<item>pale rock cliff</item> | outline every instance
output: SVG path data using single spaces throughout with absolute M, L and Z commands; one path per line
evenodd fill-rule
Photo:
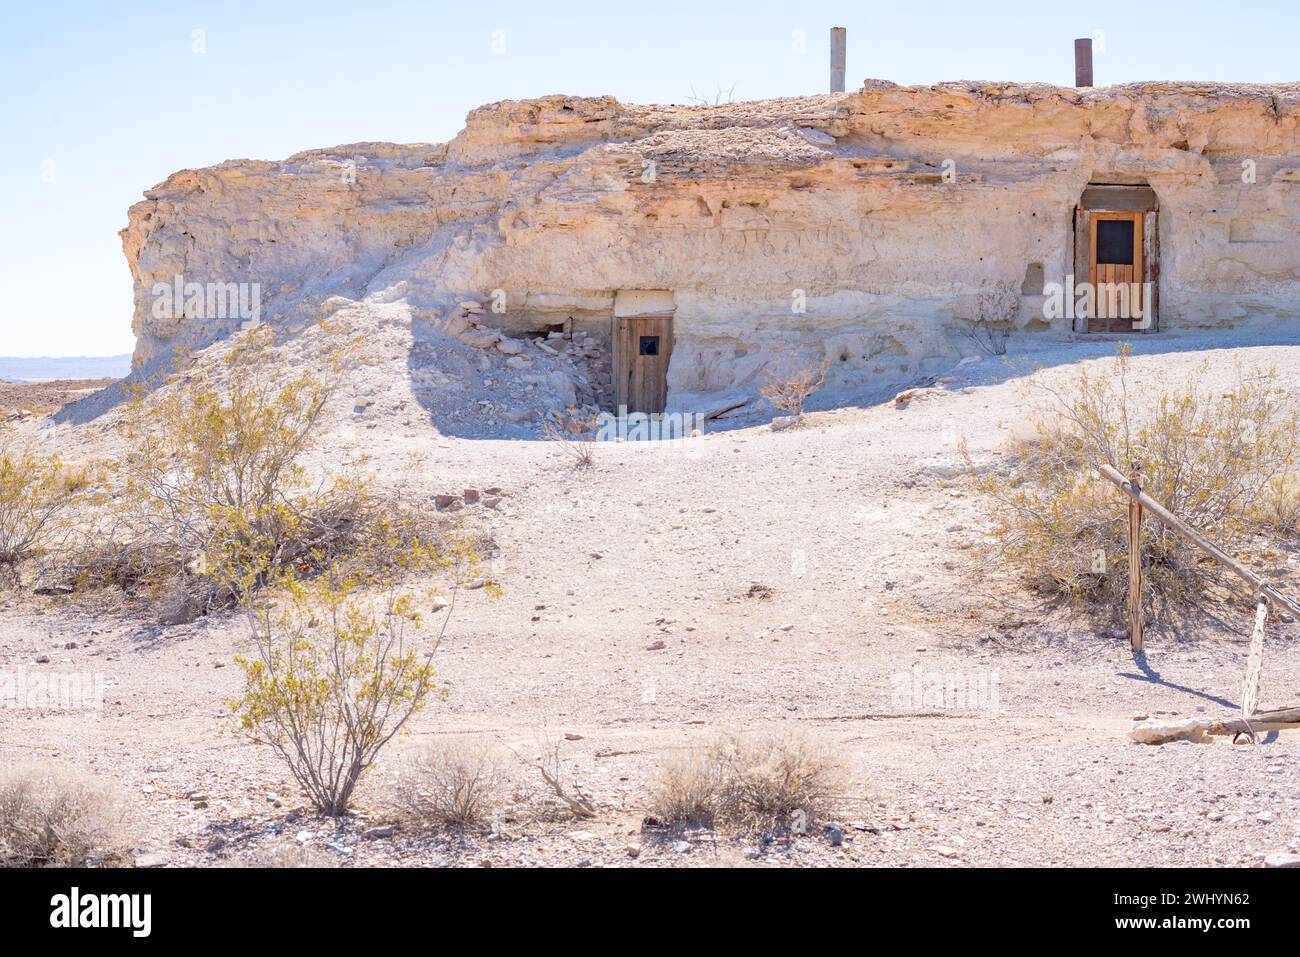
M 468 354 L 492 352 L 492 367 L 537 376 L 550 402 L 608 402 L 608 371 L 598 367 L 617 294 L 650 289 L 676 303 L 669 406 L 698 408 L 704 397 L 755 392 L 772 362 L 830 360 L 832 389 L 901 381 L 951 365 L 963 351 L 959 322 L 976 318 L 979 293 L 1003 285 L 1018 293 L 1020 327 L 1069 330 L 1069 320 L 1044 321 L 1041 286 L 1073 272 L 1073 211 L 1088 183 L 1148 183 L 1159 197 L 1160 329 L 1300 318 L 1300 86 L 1151 83 L 1085 90 L 1036 85 L 962 82 L 915 88 L 869 80 L 859 92 L 702 107 L 624 105 L 611 98 L 550 97 L 482 106 L 449 144 L 359 144 L 305 152 L 279 162 L 241 160 L 174 174 L 133 207 L 122 240 L 136 285 L 136 367 L 145 368 L 223 337 L 240 326 L 240 317 L 158 317 L 153 289 L 179 275 L 194 283 L 259 283 L 263 320 L 293 331 L 341 310 L 400 307 L 416 335 L 452 335 Z M 559 367 L 550 352 L 557 339 L 582 361 Z M 498 355 L 498 335 L 524 343 L 525 354 Z

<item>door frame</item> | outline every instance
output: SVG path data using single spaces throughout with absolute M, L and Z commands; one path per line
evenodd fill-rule
M 653 415 L 665 412 L 668 392 L 667 376 L 674 344 L 674 314 L 669 312 L 611 317 L 612 365 L 615 412 L 626 406 L 629 414 L 640 412 Z M 658 353 L 649 361 L 651 357 L 642 357 L 633 345 L 633 338 L 652 334 L 660 337 Z M 635 377 L 639 368 L 643 374 L 650 369 L 656 369 L 654 387 L 647 390 L 642 381 L 642 396 L 650 395 L 650 401 L 643 403 L 635 400 Z M 649 327 L 657 330 L 652 333 L 638 331 L 640 327 Z M 649 408 L 637 408 L 642 404 L 653 406 Z
M 1088 280 L 1094 290 L 1092 319 L 1096 318 L 1099 324 L 1104 319 L 1109 326 L 1104 331 L 1112 333 L 1128 333 L 1142 330 L 1132 325 L 1136 318 L 1140 318 L 1141 305 L 1141 290 L 1135 307 L 1131 300 L 1126 303 L 1129 308 L 1129 317 L 1108 315 L 1104 317 L 1097 315 L 1103 298 L 1095 294 L 1100 286 L 1118 282 L 1138 285 L 1140 291 L 1145 276 L 1144 257 L 1143 213 L 1130 211 L 1097 210 L 1091 212 L 1089 219 L 1089 269 Z M 1098 227 L 1101 222 L 1128 222 L 1132 231 L 1132 262 L 1125 267 L 1097 262 Z M 1114 275 L 1116 268 L 1129 270 L 1128 278 Z M 1120 324 L 1119 328 L 1113 327 L 1117 320 Z M 1135 308 L 1139 315 L 1133 316 Z
M 1142 264 L 1138 279 L 1149 297 L 1151 320 L 1147 328 L 1126 328 L 1116 334 L 1134 334 L 1155 332 L 1160 330 L 1159 204 L 1155 193 L 1149 186 L 1141 185 L 1092 183 L 1084 190 L 1079 203 L 1074 209 L 1072 254 L 1074 283 L 1093 282 L 1092 265 L 1095 232 L 1093 218 L 1137 217 L 1140 225 L 1140 250 Z M 1088 317 L 1074 315 L 1072 329 L 1076 332 L 1108 332 L 1113 330 L 1089 328 Z M 1135 257 L 1140 251 L 1135 235 Z M 1068 293 L 1075 295 L 1073 288 Z

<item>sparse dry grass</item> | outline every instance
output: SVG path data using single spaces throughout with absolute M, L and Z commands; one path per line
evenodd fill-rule
M 397 802 L 400 813 L 417 826 L 464 833 L 481 832 L 489 829 L 492 815 L 499 802 L 502 776 L 498 757 L 485 747 L 450 745 L 429 747 L 412 756 L 399 774 L 396 784 Z
M 700 825 L 713 826 L 718 810 L 717 801 L 720 785 L 720 768 L 711 753 L 688 752 L 674 757 L 667 762 L 651 785 L 650 798 L 651 810 L 655 817 L 668 824 L 676 826 Z
M 841 798 L 844 778 L 839 764 L 825 748 L 795 733 L 722 737 L 700 752 L 694 752 L 669 763 L 651 787 L 651 811 L 669 826 L 716 825 L 747 832 L 804 832 L 829 815 Z
M 567 457 L 571 459 L 575 468 L 590 468 L 595 462 L 595 451 L 599 427 L 598 416 L 581 413 L 571 408 L 564 416 L 548 417 L 542 423 L 542 433 L 544 438 L 557 444 Z
M 56 867 L 110 866 L 125 863 L 128 851 L 128 829 L 123 802 L 113 787 L 81 773 L 55 768 L 17 767 L 0 771 L 0 867 Z

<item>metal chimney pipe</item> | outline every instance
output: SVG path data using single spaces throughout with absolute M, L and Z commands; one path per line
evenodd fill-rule
M 830 93 L 839 93 L 845 91 L 846 48 L 846 28 L 840 27 L 832 27 L 830 31 Z
M 1093 66 L 1092 43 L 1091 38 L 1079 38 L 1074 41 L 1075 75 L 1075 87 L 1093 87 Z

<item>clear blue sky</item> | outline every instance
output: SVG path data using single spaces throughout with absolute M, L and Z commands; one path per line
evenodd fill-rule
M 536 2 L 358 0 L 185 2 L 0 0 L 0 103 L 4 148 L 0 168 L 0 304 L 0 355 L 103 355 L 130 351 L 131 283 L 115 232 L 125 225 L 127 207 L 174 170 L 238 158 L 277 159 L 303 149 L 367 140 L 440 141 L 456 135 L 468 110 L 484 102 L 552 93 L 612 94 L 627 102 L 679 102 L 733 88 L 735 100 L 825 92 L 829 26 L 848 27 L 848 89 L 870 76 L 907 84 L 963 79 L 1001 79 L 1072 84 L 1072 38 L 1105 31 L 1105 51 L 1096 54 L 1097 85 L 1148 79 L 1279 82 L 1300 80 L 1300 1 L 1278 0 L 1232 4 L 1159 0 L 1065 4 L 1053 2 L 767 2 Z M 194 30 L 205 31 L 206 52 L 194 53 Z M 492 52 L 493 31 L 503 31 L 505 52 Z M 797 29 L 807 34 L 806 53 L 793 49 Z

